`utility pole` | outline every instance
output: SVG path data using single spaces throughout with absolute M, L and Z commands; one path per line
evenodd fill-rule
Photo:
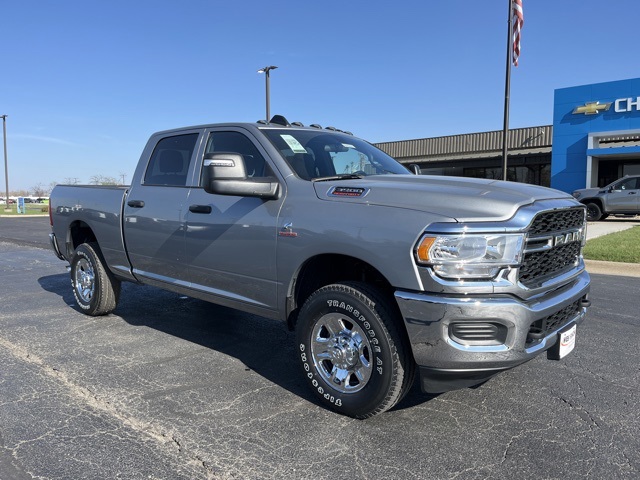
M 270 71 L 279 68 L 276 66 L 267 66 L 257 71 L 257 73 L 265 73 L 266 77 L 266 122 L 270 122 Z
M 7 149 L 6 136 L 6 120 L 7 114 L 3 115 L 0 115 L 3 121 L 3 132 L 4 154 L 5 176 L 6 197 L 5 200 L 5 209 L 6 211 L 10 210 L 9 205 L 9 190 L 8 167 Z
M 512 50 L 512 18 L 513 14 L 512 5 L 512 0 L 509 0 L 508 14 L 507 43 L 506 70 L 504 106 L 503 127 L 502 168 L 502 180 L 506 181 L 508 177 L 508 148 L 509 126 L 509 115 L 510 93 L 511 74 Z

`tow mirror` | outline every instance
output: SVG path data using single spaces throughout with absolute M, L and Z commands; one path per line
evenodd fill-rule
M 243 157 L 237 153 L 209 153 L 204 155 L 204 168 L 209 180 L 242 179 L 246 179 L 246 172 Z
M 279 191 L 279 184 L 273 177 L 259 178 L 247 178 L 243 156 L 237 153 L 205 153 L 203 168 L 203 182 L 206 193 L 222 195 L 254 197 L 269 199 L 274 199 L 278 197 Z

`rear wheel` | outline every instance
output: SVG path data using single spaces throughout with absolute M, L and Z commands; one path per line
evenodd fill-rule
M 591 202 L 593 203 L 589 203 L 586 205 L 587 211 L 587 220 L 590 221 L 596 221 L 600 220 L 603 216 L 600 206 L 598 204 Z
M 121 283 L 104 267 L 105 263 L 98 246 L 96 243 L 86 243 L 78 246 L 71 260 L 71 280 L 74 296 L 78 305 L 85 314 L 95 316 L 108 314 L 116 308 L 120 292 Z
M 392 408 L 408 391 L 413 381 L 415 366 L 405 339 L 397 327 L 394 316 L 395 310 L 383 295 L 365 284 L 353 282 L 326 286 L 316 291 L 305 303 L 301 310 L 296 328 L 298 352 L 304 374 L 314 393 L 322 404 L 340 413 L 357 418 L 367 418 Z

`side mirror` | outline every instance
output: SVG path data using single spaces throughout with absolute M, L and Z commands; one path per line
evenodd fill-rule
M 211 180 L 215 179 L 219 180 L 232 179 L 236 180 L 241 179 L 246 179 L 246 173 L 244 161 L 242 155 L 237 153 L 207 153 L 204 157 L 205 180 Z
M 409 168 L 415 175 L 421 175 L 421 169 L 419 165 L 417 164 L 411 164 L 410 163 Z
M 279 183 L 272 177 L 247 179 L 243 155 L 235 153 L 205 153 L 203 168 L 204 176 L 203 180 L 204 188 L 207 193 L 222 195 L 254 197 L 266 199 L 274 199 L 279 197 Z

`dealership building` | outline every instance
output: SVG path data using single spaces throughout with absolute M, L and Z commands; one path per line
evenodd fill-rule
M 604 186 L 625 175 L 640 174 L 640 78 L 557 89 L 554 96 L 553 124 L 509 130 L 508 139 L 508 180 L 548 186 L 568 192 L 579 188 Z M 380 143 L 376 145 L 404 164 L 418 164 L 424 174 L 447 175 L 502 179 L 502 131 L 496 131 Z

